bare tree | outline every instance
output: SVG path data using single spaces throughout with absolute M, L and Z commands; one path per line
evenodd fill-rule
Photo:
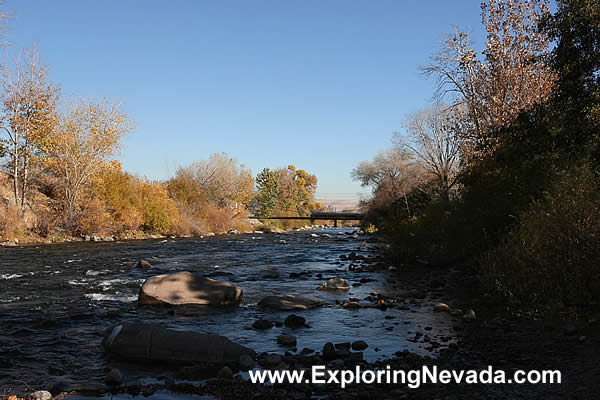
M 384 206 L 403 198 L 409 217 L 411 213 L 410 206 L 408 202 L 408 195 L 410 191 L 418 187 L 421 182 L 422 173 L 418 165 L 416 165 L 411 154 L 404 149 L 395 148 L 380 152 L 376 155 L 372 161 L 363 161 L 350 173 L 353 179 L 360 182 L 362 186 L 371 187 L 373 192 L 371 203 L 377 206 Z
M 400 150 L 411 153 L 424 171 L 433 177 L 438 187 L 441 199 L 445 203 L 449 202 L 451 191 L 456 184 L 459 170 L 462 138 L 462 132 L 470 128 L 469 120 L 464 106 L 450 108 L 442 103 L 416 112 L 408 116 L 406 122 L 406 135 L 396 132 L 394 134 L 394 141 Z

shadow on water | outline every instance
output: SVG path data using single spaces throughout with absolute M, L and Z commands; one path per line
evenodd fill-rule
M 223 335 L 258 352 L 283 352 L 287 350 L 276 343 L 277 335 L 290 334 L 297 336 L 297 349 L 309 348 L 319 351 L 326 342 L 338 343 L 363 339 L 370 345 L 364 352 L 365 359 L 371 361 L 391 356 L 395 352 L 405 350 L 425 355 L 436 356 L 422 344 L 409 341 L 416 331 L 427 327 L 432 337 L 455 337 L 447 314 L 432 312 L 429 302 L 381 311 L 375 308 L 345 309 L 334 303 L 353 297 L 363 299 L 374 294 L 397 294 L 410 289 L 395 280 L 393 272 L 349 272 L 350 261 L 340 261 L 340 256 L 352 252 L 368 256 L 371 251 L 366 241 L 339 234 L 344 229 L 316 231 L 332 237 L 313 237 L 308 233 L 225 236 L 202 239 L 100 243 L 77 243 L 0 249 L 0 362 L 3 372 L 0 376 L 0 387 L 10 387 L 18 379 L 38 388 L 49 388 L 53 385 L 63 385 L 70 388 L 102 382 L 106 365 L 122 367 L 128 380 L 161 374 L 156 368 L 109 360 L 99 349 L 104 329 L 120 321 L 159 323 L 171 328 Z M 199 310 L 137 307 L 136 302 L 140 286 L 148 276 L 187 271 L 235 284 L 244 290 L 242 305 L 236 308 Z M 263 310 L 256 305 L 263 296 L 293 294 L 318 298 L 325 303 L 324 307 L 307 311 L 289 312 Z M 253 329 L 252 324 L 257 318 L 283 322 L 291 313 L 302 314 L 310 327 L 292 328 L 282 326 L 263 331 Z M 325 279 L 341 276 L 352 284 L 365 277 L 370 282 L 352 287 L 348 292 L 330 292 L 316 289 Z M 146 259 L 153 265 L 152 269 L 135 269 L 138 259 Z

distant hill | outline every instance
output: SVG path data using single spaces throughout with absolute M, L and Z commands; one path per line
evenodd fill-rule
M 316 200 L 324 206 L 324 207 L 329 208 L 338 212 L 345 211 L 350 212 L 354 212 L 358 211 L 358 205 L 357 201 L 351 200 L 334 200 L 318 199 Z

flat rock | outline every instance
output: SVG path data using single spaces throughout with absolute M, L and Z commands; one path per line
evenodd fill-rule
M 125 322 L 112 326 L 106 330 L 102 343 L 102 349 L 107 353 L 118 358 L 129 360 L 146 362 L 150 361 L 183 364 L 199 364 L 206 363 L 236 365 L 244 354 L 253 358 L 257 355 L 253 350 L 233 342 L 224 336 L 205 334 L 189 331 L 179 331 L 166 329 L 158 325 L 138 323 L 129 323 Z
M 265 297 L 259 301 L 258 306 L 266 308 L 281 310 L 307 310 L 322 306 L 323 304 L 320 300 L 313 298 L 291 295 L 284 295 L 282 296 L 269 296 Z
M 160 275 L 147 279 L 141 287 L 138 299 L 138 304 L 143 305 L 175 305 L 230 306 L 238 305 L 241 301 L 243 290 L 232 284 L 212 279 L 207 277 L 195 275 L 189 272 L 180 272 L 178 273 Z

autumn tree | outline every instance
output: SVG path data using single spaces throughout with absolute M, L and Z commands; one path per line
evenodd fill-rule
M 287 165 L 289 167 L 276 170 L 279 176 L 278 181 L 279 192 L 277 198 L 277 210 L 296 215 L 308 215 L 315 208 L 314 195 L 317 185 L 317 179 L 315 175 L 311 174 L 304 170 L 298 169 L 293 165 Z
M 45 146 L 46 160 L 46 165 L 49 171 L 61 178 L 62 184 L 65 215 L 65 222 L 70 226 L 74 221 L 76 208 L 78 204 L 79 197 L 90 180 L 100 172 L 105 164 L 119 151 L 122 138 L 131 128 L 131 123 L 127 116 L 121 109 L 120 105 L 106 100 L 98 102 L 81 100 L 68 105 L 59 117 L 59 122 Z
M 460 165 L 460 158 L 462 139 L 462 133 L 471 128 L 464 106 L 458 106 L 451 108 L 443 104 L 439 104 L 418 111 L 408 116 L 406 122 L 406 133 L 395 132 L 394 141 L 400 150 L 400 154 L 404 151 L 408 152 L 426 173 L 433 177 L 443 203 L 447 204 L 450 198 L 450 194 L 457 182 Z
M 277 200 L 279 192 L 279 175 L 276 171 L 272 171 L 267 167 L 256 176 L 255 180 L 257 188 L 257 192 L 255 196 L 258 207 L 258 214 L 261 216 L 268 217 L 273 216 L 277 204 Z
M 5 141 L 7 145 L 10 158 L 10 172 L 13 182 L 13 191 L 15 204 L 19 205 L 24 213 L 27 202 L 31 164 L 39 150 L 48 139 L 57 122 L 56 109 L 59 93 L 59 89 L 48 81 L 48 70 L 46 65 L 41 61 L 39 53 L 35 47 L 30 50 L 24 50 L 16 60 L 13 67 L 5 70 L 3 82 L 2 111 L 2 127 L 6 135 Z
M 435 78 L 437 83 L 436 96 L 438 100 L 448 99 L 454 104 L 464 104 L 472 121 L 472 129 L 465 133 L 465 141 L 471 141 L 472 157 L 479 157 L 492 153 L 503 140 L 498 136 L 499 128 L 504 127 L 519 114 L 548 99 L 551 94 L 555 76 L 549 64 L 549 51 L 550 39 L 546 32 L 539 29 L 540 22 L 548 15 L 548 0 L 490 0 L 482 5 L 482 21 L 487 33 L 487 40 L 482 54 L 483 60 L 479 59 L 469 34 L 458 29 L 444 40 L 441 50 L 431 58 L 430 64 L 420 69 L 425 75 Z
M 200 213 L 210 204 L 222 208 L 226 208 L 235 212 L 240 212 L 244 210 L 252 199 L 253 180 L 250 170 L 226 153 L 214 153 L 208 159 L 195 162 L 189 166 L 179 168 L 175 176 L 168 184 L 169 190 L 172 196 Z

